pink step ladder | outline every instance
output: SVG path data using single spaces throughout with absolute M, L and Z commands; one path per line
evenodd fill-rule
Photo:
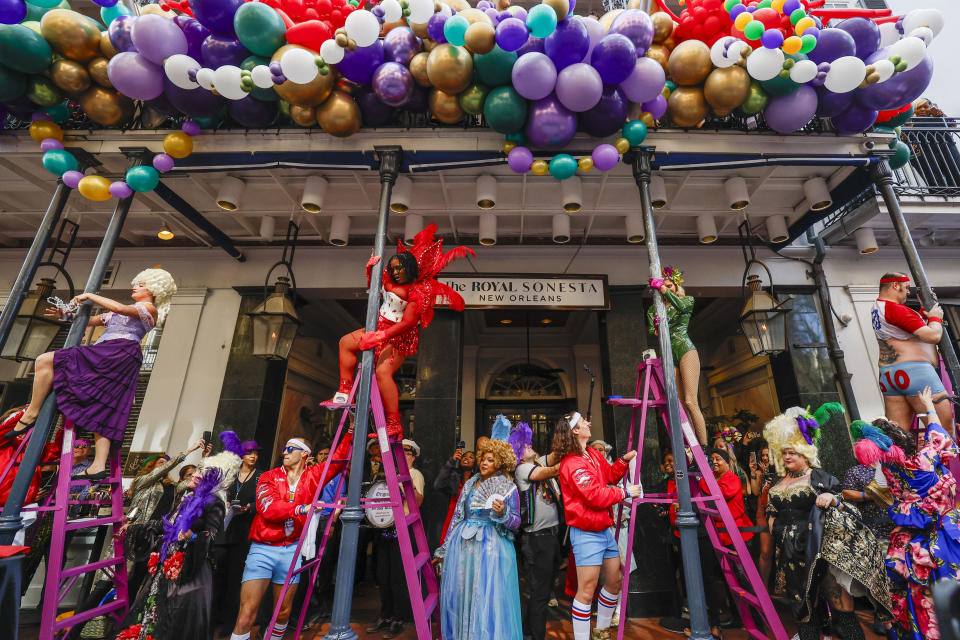
M 726 531 L 737 532 L 737 526 L 715 479 L 710 471 L 711 467 L 681 406 L 680 412 L 684 439 L 698 468 L 707 472 L 703 474 L 710 494 L 702 495 L 696 482 L 690 481 L 693 503 L 700 513 L 731 593 L 746 629 L 752 638 L 782 640 L 789 638 L 742 538 L 738 535 L 732 535 L 733 549 L 721 544 L 714 518 L 720 518 Z M 643 445 L 649 407 L 658 412 L 669 434 L 671 427 L 669 420 L 661 359 L 649 358 L 638 367 L 638 379 L 634 398 L 609 398 L 608 405 L 632 408 L 632 417 L 628 440 L 627 451 Z M 677 503 L 677 497 L 666 494 L 645 494 L 642 498 L 634 499 L 630 507 L 629 535 L 623 573 L 623 584 L 626 591 L 629 583 L 637 509 L 640 503 Z M 627 597 L 620 597 L 620 620 L 616 640 L 623 640 L 627 616 Z M 641 465 L 639 456 L 631 484 L 640 484 Z M 621 503 L 617 522 L 622 521 L 623 507 Z M 759 621 L 766 629 L 766 634 L 757 626 Z M 747 586 L 740 582 L 741 577 L 746 577 Z
M 389 440 L 386 433 L 385 414 L 375 375 L 371 383 L 370 401 L 376 435 L 382 452 L 383 466 L 389 497 L 385 499 L 363 499 L 360 504 L 365 508 L 391 508 L 406 577 L 414 623 L 419 640 L 435 640 L 439 638 L 439 594 L 438 581 L 431 562 L 431 556 L 411 477 L 401 443 Z M 272 618 L 263 636 L 268 637 L 276 623 L 280 606 L 294 576 L 309 571 L 309 578 L 306 582 L 307 596 L 301 609 L 293 638 L 299 640 L 313 588 L 332 528 L 333 518 L 327 518 L 316 557 L 296 568 L 296 559 L 300 556 L 310 523 L 316 512 L 325 509 L 342 509 L 345 505 L 345 497 L 330 504 L 319 501 L 325 485 L 319 483 L 307 515 L 307 522 L 276 604 Z M 354 399 L 359 383 L 358 374 L 346 404 L 320 403 L 324 408 L 343 411 L 331 447 L 331 457 L 346 432 L 349 416 L 357 411 Z M 350 446 L 346 458 L 334 460 L 330 457 L 325 461 L 322 477 L 327 478 L 331 463 L 344 464 L 348 470 L 354 447 Z M 340 495 L 346 480 L 346 473 L 340 477 L 336 495 Z M 356 433 L 355 437 L 365 438 L 366 434 Z M 434 634 L 434 621 L 438 630 Z

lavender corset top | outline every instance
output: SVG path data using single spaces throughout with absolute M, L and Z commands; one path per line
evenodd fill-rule
M 106 329 L 97 340 L 95 345 L 108 340 L 123 339 L 133 340 L 139 343 L 145 334 L 155 327 L 155 321 L 152 315 L 146 307 L 145 303 L 135 303 L 135 307 L 138 311 L 139 317 L 135 318 L 111 312 L 106 313 L 101 315 Z

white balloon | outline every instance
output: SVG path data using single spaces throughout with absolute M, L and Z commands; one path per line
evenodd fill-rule
M 453 10 L 448 4 L 444 3 L 440 3 L 440 13 L 450 18 L 453 14 Z
M 291 49 L 284 53 L 280 60 L 281 69 L 284 76 L 289 80 L 298 84 L 306 84 L 311 82 L 316 78 L 318 71 L 315 61 L 315 55 L 311 52 L 304 49 Z
M 402 18 L 402 8 L 398 0 L 384 0 L 379 4 L 384 10 L 384 19 L 385 23 L 390 23 L 398 21 Z
M 350 13 L 346 19 L 344 26 L 347 32 L 347 35 L 355 41 L 358 47 L 366 47 L 374 44 L 379 36 L 381 26 L 377 18 L 370 11 L 364 10 L 357 10 Z
M 274 87 L 274 83 L 272 79 L 272 74 L 268 66 L 264 65 L 257 65 L 252 69 L 251 74 L 254 85 L 259 88 L 266 89 Z
M 889 51 L 890 55 L 898 55 L 907 65 L 907 70 L 914 68 L 922 62 L 926 53 L 926 46 L 922 40 L 916 37 L 907 36 L 890 46 Z
M 336 64 L 342 61 L 345 51 L 343 48 L 336 44 L 335 40 L 330 39 L 323 42 L 320 48 L 320 54 L 321 56 L 327 64 Z
M 936 9 L 917 9 L 909 12 L 904 18 L 902 24 L 904 33 L 909 33 L 919 27 L 925 27 L 930 28 L 935 36 L 940 33 L 944 25 L 944 18 L 941 12 Z
M 926 46 L 930 45 L 935 35 L 929 27 L 918 27 L 910 32 L 907 36 L 917 38 L 924 42 Z
M 830 71 L 826 74 L 825 87 L 830 91 L 836 93 L 847 93 L 857 88 L 864 80 L 866 73 L 866 66 L 864 62 L 855 56 L 844 56 L 832 62 Z
M 884 23 L 879 25 L 879 29 L 881 36 L 880 48 L 884 48 L 889 46 L 900 39 L 900 35 L 896 27 L 895 23 Z
M 434 12 L 434 0 L 410 0 L 409 5 L 410 12 L 408 18 L 409 24 L 422 24 L 427 22 Z
M 209 90 L 213 89 L 214 77 L 214 70 L 207 68 L 202 68 L 197 71 L 196 76 L 198 84 L 205 89 Z
M 760 82 L 770 80 L 777 76 L 783 68 L 784 56 L 783 52 L 779 49 L 768 49 L 764 47 L 755 50 L 747 59 L 747 70 L 749 75 Z
M 878 82 L 882 83 L 890 79 L 895 74 L 895 67 L 891 61 L 884 59 L 873 63 L 875 71 L 879 76 L 880 78 Z
M 215 70 L 214 75 L 214 86 L 219 94 L 230 100 L 238 100 L 247 96 L 247 92 L 243 91 L 241 87 L 241 68 L 231 65 L 223 65 Z
M 728 42 L 737 39 L 731 36 L 727 36 L 716 41 L 711 48 L 710 55 L 711 60 L 714 66 L 720 68 L 726 68 L 734 65 L 736 60 L 731 60 L 726 57 L 726 49 Z
M 198 86 L 197 82 L 190 80 L 188 73 L 191 70 L 199 70 L 201 65 L 190 56 L 183 54 L 176 54 L 167 58 L 164 62 L 164 69 L 167 76 L 173 84 L 182 89 L 194 89 Z
M 818 72 L 817 64 L 810 60 L 800 60 L 790 69 L 790 79 L 794 82 L 800 84 L 804 84 L 814 79 Z
M 735 37 L 727 50 L 726 57 L 735 63 L 739 62 L 744 51 L 750 49 L 750 46 L 745 42 Z

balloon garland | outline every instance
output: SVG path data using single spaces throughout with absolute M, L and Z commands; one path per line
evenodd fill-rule
M 193 139 L 201 130 L 198 124 L 190 120 L 184 122 L 181 131 L 169 133 L 163 140 L 164 152 L 154 155 L 150 166 L 142 165 L 129 168 L 123 180 L 111 181 L 102 176 L 94 174 L 86 175 L 80 171 L 78 162 L 72 154 L 64 149 L 62 128 L 44 112 L 35 112 L 29 130 L 30 136 L 39 143 L 43 154 L 41 161 L 45 169 L 59 177 L 67 187 L 78 190 L 85 198 L 94 201 L 105 201 L 113 197 L 120 199 L 129 197 L 135 192 L 146 192 L 154 190 L 159 182 L 160 174 L 172 170 L 176 160 L 189 156 L 193 150 Z
M 800 0 L 762 0 L 758 3 L 747 4 L 740 0 L 726 0 L 724 6 L 736 29 L 741 32 L 748 41 L 758 41 L 766 49 L 780 49 L 787 55 L 800 53 L 807 54 L 816 47 L 819 31 L 813 18 L 808 15 Z M 787 36 L 789 32 L 784 25 L 785 19 L 792 26 L 793 34 Z

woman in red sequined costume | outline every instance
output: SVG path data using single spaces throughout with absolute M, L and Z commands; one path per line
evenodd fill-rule
M 426 328 L 431 323 L 435 304 L 445 304 L 458 312 L 464 309 L 464 300 L 456 291 L 435 279 L 441 270 L 456 258 L 476 254 L 467 247 L 457 247 L 447 253 L 443 252 L 442 239 L 435 239 L 436 225 L 431 224 L 415 236 L 413 245 L 409 250 L 399 242 L 397 253 L 388 260 L 382 279 L 382 299 L 376 331 L 369 334 L 362 328 L 343 336 L 339 343 L 340 385 L 337 394 L 332 398 L 332 403 L 346 403 L 351 389 L 359 351 L 375 349 L 376 377 L 386 415 L 388 436 L 399 439 L 403 435 L 399 407 L 399 392 L 393 376 L 406 357 L 417 352 L 420 327 Z M 372 270 L 380 261 L 380 256 L 372 256 L 366 266 L 369 287 Z

